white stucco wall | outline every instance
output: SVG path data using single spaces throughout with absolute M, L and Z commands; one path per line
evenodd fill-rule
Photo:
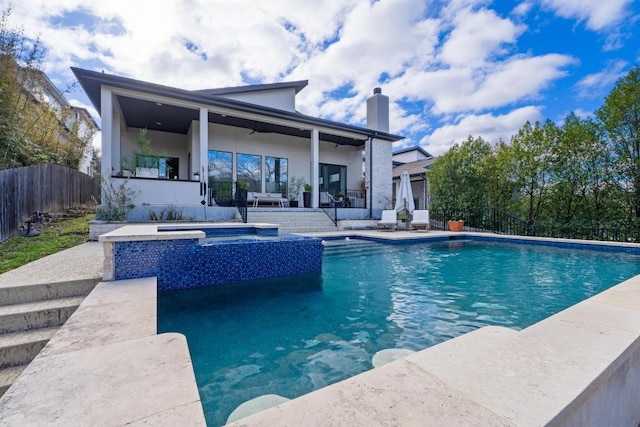
M 267 90 L 263 90 L 251 92 L 244 92 L 225 95 L 222 95 L 222 97 L 250 103 L 288 111 L 293 112 L 295 111 L 295 97 L 296 93 L 294 88 L 282 88 L 284 89 Z
M 137 190 L 138 194 L 133 203 L 136 205 L 165 205 L 172 204 L 181 207 L 188 205 L 196 205 L 201 206 L 200 203 L 203 199 L 206 201 L 206 197 L 201 196 L 199 182 L 176 181 L 164 179 L 132 179 L 129 182 L 131 188 Z

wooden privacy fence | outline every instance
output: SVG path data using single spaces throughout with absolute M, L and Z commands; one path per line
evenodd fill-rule
M 100 183 L 98 178 L 93 178 L 76 170 L 54 164 L 39 165 L 12 169 L 0 170 L 0 242 L 4 241 L 16 233 L 21 225 L 37 211 L 44 212 L 59 211 L 92 203 L 92 195 L 98 201 L 100 197 Z

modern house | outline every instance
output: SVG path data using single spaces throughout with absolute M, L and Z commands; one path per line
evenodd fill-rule
M 414 198 L 415 209 L 429 209 L 429 191 L 428 182 L 425 173 L 437 158 L 433 156 L 418 145 L 404 149 L 395 151 L 392 156 L 393 162 L 393 174 L 394 200 L 397 186 L 400 181 L 401 174 L 406 170 L 409 173 L 412 191 Z
M 77 133 L 91 141 L 93 136 L 99 129 L 97 124 L 87 109 L 81 107 L 71 106 L 73 114 L 72 122 L 72 126 L 77 126 Z M 95 151 L 90 141 L 85 148 L 84 153 L 79 165 L 79 171 L 91 176 L 98 176 L 101 172 L 97 166 L 97 161 Z
M 57 123 L 55 131 L 48 130 L 49 144 L 55 144 L 55 154 L 57 162 L 66 164 L 69 158 L 79 159 L 78 170 L 89 175 L 93 175 L 92 154 L 91 140 L 99 128 L 87 110 L 81 107 L 77 107 L 70 104 L 63 94 L 41 70 L 18 66 L 12 58 L 10 65 L 16 67 L 16 77 L 29 101 L 43 108 L 32 111 L 34 124 L 33 128 L 37 129 L 36 122 L 46 122 L 46 116 L 51 113 Z M 30 111 L 25 107 L 24 111 Z
M 232 205 L 238 182 L 250 192 L 279 194 L 289 199 L 303 201 L 299 194 L 290 194 L 291 184 L 295 177 L 312 186 L 309 208 L 317 208 L 343 194 L 358 200 L 357 208 L 363 218 L 376 218 L 392 194 L 392 143 L 403 138 L 389 133 L 389 99 L 377 88 L 367 102 L 367 128 L 360 127 L 309 116 L 296 112 L 296 96 L 309 82 L 301 81 L 201 90 L 187 90 L 76 68 L 72 71 L 102 117 L 102 175 L 114 180 L 127 179 L 139 192 L 134 203 L 139 206 L 177 205 L 187 209 L 197 220 L 201 211 L 208 218 L 224 219 L 225 211 L 220 207 Z M 142 153 L 137 141 L 141 130 L 145 130 L 154 154 Z M 363 151 L 365 158 L 365 177 L 362 172 Z

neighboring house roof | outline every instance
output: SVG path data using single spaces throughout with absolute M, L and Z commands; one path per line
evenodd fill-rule
M 405 170 L 409 173 L 410 177 L 414 177 L 423 176 L 428 168 L 435 162 L 437 158 L 433 157 L 432 158 L 420 160 L 413 162 L 402 164 L 394 167 L 392 173 L 393 179 L 399 179 L 401 175 Z
M 193 120 L 199 120 L 199 112 L 197 105 L 209 107 L 208 122 L 246 128 L 258 132 L 282 134 L 300 137 L 310 138 L 310 128 L 318 128 L 321 140 L 343 145 L 361 146 L 369 137 L 390 141 L 399 141 L 404 137 L 387 133 L 309 116 L 293 111 L 287 111 L 232 99 L 214 94 L 215 89 L 200 91 L 192 91 L 71 67 L 74 73 L 93 104 L 100 113 L 101 107 L 101 86 L 108 86 L 120 90 L 117 99 L 125 121 L 128 126 L 183 134 L 187 133 Z M 287 88 L 303 89 L 305 81 L 248 86 L 245 91 L 265 90 Z M 168 99 L 166 103 L 154 101 L 158 98 Z M 219 89 L 228 95 L 231 88 Z M 240 89 L 234 88 L 235 94 Z
M 429 158 L 433 157 L 432 155 L 425 150 L 420 146 L 411 146 L 413 147 L 408 147 L 403 149 L 397 150 L 393 152 L 393 156 L 414 151 L 421 153 L 424 157 Z

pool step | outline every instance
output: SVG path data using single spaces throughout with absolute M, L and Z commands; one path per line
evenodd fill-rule
M 388 250 L 388 246 L 379 243 L 362 241 L 354 241 L 352 240 L 347 242 L 343 241 L 335 242 L 329 241 L 325 244 L 323 254 L 326 256 L 342 256 L 357 255 L 366 253 L 368 255 L 374 253 L 381 253 Z

